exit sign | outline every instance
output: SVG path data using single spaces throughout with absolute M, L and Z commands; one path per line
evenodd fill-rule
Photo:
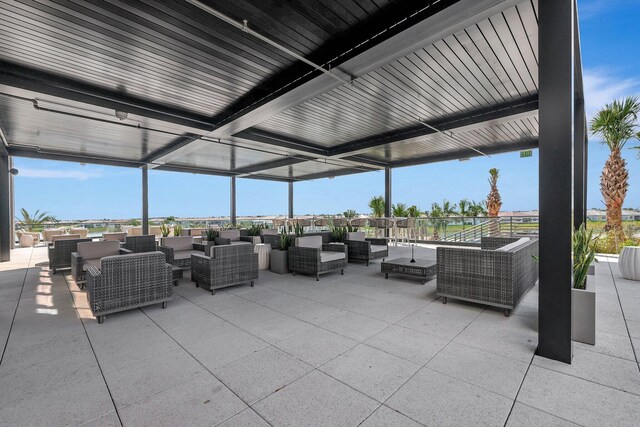
M 526 150 L 520 151 L 520 158 L 523 158 L 532 157 L 532 150 L 530 149 L 528 150 Z

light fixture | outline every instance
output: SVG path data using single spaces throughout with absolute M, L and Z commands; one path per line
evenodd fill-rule
M 128 113 L 123 111 L 115 110 L 115 115 L 119 120 L 123 121 L 127 119 L 128 117 Z
M 17 176 L 19 174 L 19 170 L 15 168 L 11 168 L 9 171 L 10 174 L 14 176 Z

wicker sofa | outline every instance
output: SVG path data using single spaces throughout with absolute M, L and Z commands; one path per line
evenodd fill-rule
M 122 245 L 123 248 L 135 253 L 152 252 L 157 251 L 156 236 L 152 234 L 148 235 L 136 236 L 125 236 L 124 242 Z
M 366 232 L 349 232 L 345 241 L 345 243 L 348 247 L 348 257 L 349 261 L 356 260 L 361 261 L 365 261 L 368 267 L 370 260 L 388 257 L 388 243 L 386 239 L 382 238 L 366 238 Z
M 49 267 L 55 275 L 57 270 L 71 267 L 71 253 L 77 251 L 77 244 L 83 242 L 91 242 L 91 239 L 82 239 L 75 235 L 58 235 L 52 236 L 53 242 L 48 245 L 48 251 Z
M 211 291 L 212 295 L 215 294 L 216 289 L 222 288 L 248 282 L 253 286 L 253 281 L 258 278 L 258 254 L 254 253 L 253 246 L 248 244 L 241 245 L 218 245 L 210 247 L 210 251 L 208 255 L 202 254 L 195 254 L 191 256 L 192 278 L 197 287 L 201 287 Z
M 486 304 L 504 309 L 506 317 L 538 279 L 538 264 L 534 258 L 538 255 L 539 243 L 537 239 L 526 239 L 491 237 L 482 237 L 480 249 L 441 247 L 437 248 L 437 293 L 445 304 L 450 298 Z
M 181 236 L 177 237 L 166 237 L 162 238 L 161 243 L 158 247 L 158 250 L 165 253 L 167 263 L 180 267 L 189 267 L 191 264 L 191 255 L 196 254 L 202 254 L 202 251 L 197 248 L 195 244 L 192 236 Z
M 109 256 L 101 259 L 101 269 L 91 265 L 87 272 L 87 279 L 86 283 L 90 308 L 99 323 L 103 323 L 105 315 L 158 303 L 162 303 L 163 308 L 167 307 L 166 302 L 172 298 L 173 291 L 172 268 L 166 261 L 165 255 L 160 252 L 150 252 L 148 253 L 130 254 L 119 256 Z
M 86 272 L 90 266 L 94 266 L 99 269 L 101 260 L 104 257 L 116 255 L 122 255 L 130 252 L 129 250 L 121 249 L 119 241 L 98 241 L 94 242 L 91 241 L 87 242 L 81 242 L 77 244 L 77 250 L 71 253 L 71 266 L 72 276 L 76 282 L 82 288 L 86 276 Z
M 322 236 L 309 236 L 295 238 L 295 246 L 288 248 L 288 262 L 289 270 L 295 275 L 298 273 L 315 275 L 318 282 L 320 274 L 328 273 L 334 271 L 340 271 L 343 275 L 348 261 L 348 252 L 347 245 L 341 244 L 323 244 L 322 240 Z

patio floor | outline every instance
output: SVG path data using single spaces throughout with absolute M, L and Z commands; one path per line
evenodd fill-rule
M 0 344 L 4 348 L 0 369 L 0 425 L 214 425 L 237 426 L 286 425 L 295 426 L 530 425 L 640 425 L 640 370 L 636 353 L 640 353 L 640 283 L 622 280 L 614 257 L 598 264 L 598 334 L 596 347 L 575 343 L 572 366 L 534 357 L 537 340 L 537 287 L 530 291 L 509 319 L 496 309 L 451 301 L 445 306 L 435 295 L 435 279 L 427 284 L 391 276 L 387 281 L 379 272 L 379 265 L 350 264 L 344 276 L 330 274 L 316 282 L 314 278 L 261 272 L 255 287 L 239 286 L 218 291 L 215 297 L 183 278 L 166 310 L 156 306 L 108 316 L 100 326 L 86 307 L 86 298 L 67 274 L 49 274 L 44 248 L 14 250 L 11 263 L 0 264 Z M 417 257 L 435 256 L 433 249 L 418 248 Z M 406 254 L 409 248 L 391 248 L 392 256 Z

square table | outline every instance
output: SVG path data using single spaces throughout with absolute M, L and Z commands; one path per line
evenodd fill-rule
M 436 275 L 436 271 L 437 265 L 436 260 L 415 259 L 415 262 L 411 262 L 411 258 L 395 258 L 397 259 L 386 260 L 381 263 L 381 273 L 385 273 L 385 279 L 388 279 L 389 273 L 393 273 L 406 275 L 421 278 L 423 286 L 431 278 Z

